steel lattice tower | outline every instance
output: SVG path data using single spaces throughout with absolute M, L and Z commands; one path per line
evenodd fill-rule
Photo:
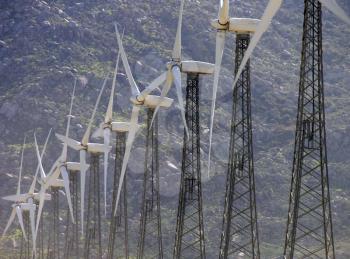
M 59 187 L 51 187 L 52 205 L 53 209 L 52 210 L 51 225 L 51 229 L 50 229 L 48 234 L 49 236 L 48 240 L 47 253 L 47 258 L 53 259 L 57 259 L 60 258 L 60 243 L 59 236 L 60 238 L 59 221 Z
M 100 182 L 99 163 L 100 155 L 91 153 L 90 158 L 90 163 L 88 197 L 88 205 L 87 212 L 85 240 L 84 251 L 84 258 L 102 258 L 102 242 L 101 219 L 101 211 Z
M 186 101 L 186 120 L 189 130 L 189 137 L 184 133 L 184 138 L 182 164 L 182 172 L 181 177 L 179 199 L 176 230 L 176 234 L 174 250 L 174 258 L 205 258 L 204 231 L 203 223 L 202 200 L 201 180 L 200 159 L 200 134 L 199 111 L 199 73 L 187 73 Z
M 80 208 L 79 205 L 79 177 L 78 172 L 73 171 L 69 171 L 70 188 L 71 192 L 73 209 L 75 224 L 73 224 L 71 220 L 69 208 L 67 208 L 67 216 L 66 222 L 67 222 L 65 234 L 65 243 L 64 258 L 79 258 L 79 239 L 80 241 L 79 232 L 79 216 L 78 212 Z
M 20 253 L 20 259 L 25 259 L 30 258 L 31 252 L 30 240 L 31 238 L 29 212 L 27 211 L 23 211 L 23 223 L 27 238 L 27 240 L 26 241 L 22 232 L 21 238 Z
M 121 191 L 121 202 L 119 202 L 116 216 L 114 216 L 115 206 L 118 187 L 120 177 L 123 158 L 125 152 L 126 138 L 127 132 L 123 131 L 116 131 L 116 145 L 114 178 L 112 206 L 110 227 L 109 231 L 108 252 L 107 259 L 122 258 L 129 258 L 128 237 L 127 196 L 127 191 L 126 187 L 127 185 L 126 176 L 123 183 L 123 187 Z
M 233 91 L 233 108 L 232 117 L 228 168 L 227 173 L 225 201 L 222 232 L 219 258 L 260 258 L 258 232 L 256 207 L 255 188 L 253 153 L 252 130 L 251 107 L 250 63 L 248 61 Z M 237 34 L 236 41 L 235 74 L 236 74 L 250 41 L 250 34 Z
M 156 116 L 152 126 L 151 123 L 154 112 L 154 108 L 148 108 L 147 113 L 147 133 L 146 146 L 145 165 L 142 207 L 140 225 L 140 235 L 138 245 L 137 259 L 148 258 L 163 258 L 162 236 L 161 227 L 160 199 L 159 186 L 159 168 L 158 145 L 158 120 Z
M 44 259 L 44 227 L 45 217 L 42 217 L 42 219 L 40 222 L 38 230 L 37 239 L 37 258 L 40 259 Z M 37 208 L 36 208 L 38 211 L 38 207 L 39 203 L 36 199 L 34 202 L 35 202 Z
M 289 201 L 289 209 L 284 249 L 284 258 L 335 258 L 331 212 L 327 160 L 324 101 L 322 46 L 322 15 L 321 4 L 316 0 L 305 0 L 302 54 L 299 90 L 298 111 L 296 129 L 294 155 L 291 186 Z

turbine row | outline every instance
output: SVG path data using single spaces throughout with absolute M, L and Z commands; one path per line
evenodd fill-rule
M 17 216 L 24 238 L 27 239 L 27 234 L 25 230 L 23 219 L 23 211 L 29 212 L 30 228 L 32 236 L 33 256 L 36 252 L 36 240 L 45 202 L 51 200 L 51 195 L 46 192 L 52 187 L 63 188 L 65 192 L 72 223 L 75 222 L 72 203 L 69 178 L 70 172 L 80 172 L 80 213 L 81 233 L 84 234 L 84 222 L 86 173 L 90 166 L 87 162 L 87 154 L 100 154 L 104 156 L 103 177 L 104 193 L 104 210 L 107 214 L 107 189 L 109 156 L 111 149 L 111 136 L 113 132 L 123 130 L 128 132 L 127 136 L 126 145 L 116 199 L 114 215 L 116 214 L 131 152 L 137 133 L 140 128 L 139 119 L 141 109 L 150 107 L 154 109 L 153 121 L 160 108 L 167 108 L 172 105 L 173 99 L 166 97 L 174 84 L 185 132 L 188 136 L 189 132 L 186 122 L 184 101 L 182 94 L 182 74 L 195 70 L 204 74 L 214 74 L 209 134 L 208 168 L 208 177 L 210 172 L 211 151 L 216 98 L 219 85 L 220 73 L 227 32 L 243 32 L 252 34 L 252 38 L 234 79 L 233 89 L 240 78 L 243 70 L 261 39 L 263 35 L 268 29 L 274 17 L 282 5 L 283 0 L 270 0 L 260 20 L 243 18 L 230 18 L 229 11 L 229 0 L 220 0 L 220 5 L 218 18 L 212 21 L 212 25 L 216 30 L 215 66 L 209 63 L 196 61 L 182 61 L 182 21 L 185 0 L 181 0 L 179 16 L 174 44 L 171 57 L 165 65 L 166 69 L 143 90 L 141 91 L 134 78 L 122 40 L 117 24 L 114 25 L 119 50 L 113 75 L 112 84 L 109 100 L 103 123 L 100 124 L 98 130 L 92 134 L 92 128 L 100 101 L 108 80 L 108 73 L 103 82 L 87 127 L 81 141 L 75 140 L 69 137 L 70 126 L 77 82 L 74 83 L 67 120 L 65 135 L 54 134 L 63 144 L 62 152 L 47 173 L 44 168 L 42 162 L 51 133 L 51 129 L 40 153 L 35 132 L 34 135 L 35 151 L 38 162 L 33 181 L 27 193 L 21 193 L 21 185 L 24 151 L 26 143 L 26 138 L 24 138 L 21 155 L 18 181 L 16 194 L 2 198 L 12 202 L 12 210 L 3 234 L 5 235 Z M 120 59 L 123 65 L 131 91 L 130 101 L 132 106 L 130 121 L 114 121 L 113 116 L 113 109 L 116 81 Z M 350 25 L 350 19 L 334 0 L 319 0 L 323 5 L 337 16 Z M 68 147 L 79 152 L 79 162 L 70 162 L 67 157 Z M 90 142 L 90 136 L 103 138 L 103 143 Z M 152 91 L 161 88 L 161 95 L 152 95 Z M 36 182 L 40 183 L 40 192 L 35 192 Z M 37 178 L 40 172 L 40 179 Z

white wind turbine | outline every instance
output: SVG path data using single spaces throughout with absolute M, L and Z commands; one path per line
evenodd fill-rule
M 12 206 L 12 211 L 7 224 L 5 228 L 3 233 L 3 237 L 5 236 L 14 219 L 17 214 L 24 238 L 27 240 L 26 234 L 24 230 L 22 211 L 28 211 L 29 215 L 31 232 L 32 234 L 32 247 L 33 245 L 32 251 L 34 255 L 36 252 L 36 242 L 35 219 L 35 215 L 36 205 L 34 204 L 34 200 L 39 201 L 39 193 L 35 193 L 35 186 L 37 179 L 37 175 L 40 168 L 37 168 L 33 181 L 28 192 L 28 193 L 20 194 L 21 184 L 21 180 L 23 164 L 23 156 L 24 152 L 25 140 L 24 141 L 21 159 L 19 177 L 17 191 L 16 195 L 12 195 L 3 197 L 4 200 L 15 202 Z M 46 139 L 42 152 L 41 157 L 44 155 L 49 138 L 51 133 L 51 128 Z M 50 200 L 52 195 L 46 194 L 45 197 L 46 200 Z
M 111 133 L 116 131 L 117 128 L 119 128 L 118 124 L 126 124 L 122 122 L 113 122 L 113 113 L 114 95 L 116 83 L 116 77 L 117 77 L 120 58 L 120 51 L 118 54 L 114 71 L 112 83 L 112 87 L 110 95 L 106 113 L 104 119 L 104 121 L 93 135 L 93 137 L 103 137 L 104 141 L 104 145 L 107 147 L 110 146 Z M 108 167 L 109 149 L 104 150 L 104 196 L 105 216 L 107 212 L 106 210 L 107 204 L 107 185 L 108 171 Z
M 220 0 L 220 6 L 218 18 L 212 21 L 212 25 L 217 29 L 216 42 L 216 47 L 215 70 L 214 77 L 213 94 L 211 110 L 210 127 L 208 174 L 210 170 L 210 162 L 212 139 L 213 126 L 215 109 L 216 95 L 218 86 L 221 63 L 224 49 L 226 31 L 236 31 L 234 28 L 242 22 L 244 22 L 244 19 L 230 18 L 229 15 L 229 0 Z M 272 20 L 282 5 L 283 0 L 270 0 L 257 27 L 256 27 L 255 32 L 245 53 L 241 63 L 237 71 L 232 89 L 234 88 L 238 81 L 243 71 L 243 70 L 264 33 L 266 32 L 270 25 Z M 337 3 L 336 0 L 319 0 L 319 2 L 341 19 L 350 25 L 350 18 Z M 246 23 L 250 32 L 251 26 L 257 25 Z
M 244 68 L 252 53 L 252 49 L 254 49 L 258 41 L 262 35 L 268 28 L 271 21 L 279 9 L 282 3 L 282 0 L 270 0 L 261 20 L 242 18 L 229 18 L 229 0 L 220 0 L 220 6 L 218 15 L 218 19 L 212 20 L 212 26 L 217 29 L 216 40 L 216 46 L 215 67 L 213 87 L 213 95 L 212 99 L 210 123 L 209 136 L 208 167 L 208 178 L 210 172 L 211 154 L 212 138 L 214 117 L 217 91 L 222 60 L 225 43 L 226 33 L 228 32 L 232 32 L 236 33 L 238 29 L 242 31 L 245 29 L 249 32 L 255 31 L 248 48 L 246 51 L 239 70 L 236 75 L 236 79 L 234 85 L 237 83 L 236 81 L 240 76 Z
M 171 59 L 166 65 L 168 71 L 160 75 L 166 78 L 165 82 L 166 81 L 161 93 L 162 101 L 168 93 L 173 83 L 175 86 L 182 117 L 183 122 L 185 129 L 186 134 L 189 134 L 185 116 L 185 110 L 184 103 L 182 95 L 182 90 L 181 73 L 188 73 L 209 74 L 213 74 L 213 65 L 209 63 L 205 62 L 195 61 L 182 61 L 182 27 L 183 13 L 185 0 L 181 0 L 181 4 L 180 9 L 176 35 L 173 49 Z M 161 104 L 159 103 L 156 108 L 153 117 L 153 121 Z M 142 100 L 142 93 L 137 96 L 137 100 Z M 154 89 L 150 90 L 153 91 Z
M 73 162 L 67 162 L 67 142 L 66 139 L 63 145 L 62 153 L 53 165 L 49 173 L 46 175 L 42 166 L 41 157 L 39 157 L 37 148 L 37 153 L 39 165 L 39 170 L 41 174 L 41 189 L 39 193 L 39 205 L 37 219 L 36 230 L 37 234 L 40 221 L 45 200 L 45 194 L 46 190 L 50 187 L 64 187 L 72 220 L 74 223 L 74 218 L 71 198 L 70 191 L 68 171 L 72 171 L 80 169 L 80 164 Z M 75 95 L 76 81 L 75 81 L 72 94 L 69 114 L 67 120 L 67 125 L 65 138 L 68 138 L 70 124 L 72 117 L 72 108 Z M 63 180 L 58 179 L 61 174 Z M 36 141 L 36 136 L 34 140 Z
M 92 126 L 97 109 L 104 89 L 108 78 L 108 76 L 106 76 L 101 89 L 97 98 L 93 112 L 91 117 L 86 131 L 81 141 L 81 142 L 72 139 L 68 137 L 68 135 L 64 136 L 59 134 L 55 134 L 57 138 L 61 140 L 65 145 L 65 143 L 71 148 L 77 151 L 79 151 L 80 155 L 80 164 L 79 164 L 81 183 L 81 221 L 82 235 L 84 232 L 84 207 L 85 191 L 86 173 L 89 166 L 86 162 L 86 156 L 87 152 L 92 153 L 104 154 L 106 152 L 108 153 L 112 147 L 99 143 L 90 143 L 89 140 Z
M 8 229 L 11 225 L 17 215 L 22 232 L 25 239 L 27 241 L 27 237 L 24 226 L 23 219 L 21 204 L 24 204 L 24 199 L 22 198 L 21 191 L 21 180 L 22 176 L 23 160 L 25 146 L 26 140 L 26 136 L 24 139 L 21 155 L 20 165 L 18 181 L 17 190 L 15 195 L 5 197 L 2 199 L 9 200 L 16 202 L 12 205 L 12 211 L 9 218 L 8 222 L 3 233 L 3 238 L 6 234 Z
M 198 61 L 181 61 L 181 43 L 182 21 L 184 5 L 185 0 L 181 0 L 180 12 L 174 46 L 171 60 L 167 64 L 167 71 L 163 73 L 153 81 L 150 85 L 140 92 L 134 79 L 126 56 L 118 30 L 115 24 L 119 48 L 124 66 L 132 92 L 131 102 L 133 103 L 133 108 L 130 123 L 130 128 L 126 143 L 126 147 L 118 190 L 116 202 L 116 208 L 119 201 L 121 189 L 130 155 L 131 148 L 134 141 L 137 128 L 138 116 L 141 104 L 142 105 L 149 107 L 155 106 L 152 123 L 157 113 L 157 112 L 160 107 L 168 107 L 171 105 L 172 99 L 166 97 L 173 83 L 175 84 L 179 104 L 186 134 L 189 134 L 186 122 L 184 104 L 182 95 L 181 72 L 184 73 L 212 74 L 214 69 L 212 64 Z M 150 95 L 150 93 L 165 82 L 165 83 L 160 96 Z
M 119 203 L 120 195 L 123 183 L 125 177 L 126 169 L 129 159 L 131 151 L 132 146 L 135 139 L 136 134 L 139 128 L 138 121 L 139 112 L 141 107 L 152 107 L 156 108 L 163 107 L 170 107 L 173 101 L 173 100 L 164 96 L 160 96 L 150 95 L 150 93 L 165 81 L 167 76 L 167 71 L 153 81 L 149 86 L 142 91 L 140 91 L 135 81 L 131 71 L 130 67 L 122 42 L 121 38 L 116 25 L 115 24 L 116 33 L 118 42 L 119 50 L 132 92 L 132 96 L 130 99 L 133 105 L 131 118 L 130 123 L 120 123 L 116 124 L 116 130 L 120 130 L 123 129 L 128 132 L 126 143 L 125 151 L 118 188 L 115 208 L 117 208 Z M 116 214 L 116 209 L 113 213 Z
M 3 197 L 2 199 L 9 201 L 16 202 L 26 202 L 29 198 L 33 198 L 33 199 L 38 201 L 40 200 L 40 196 L 38 192 L 37 194 L 35 191 L 35 186 L 37 181 L 37 177 L 39 172 L 39 164 L 36 169 L 36 172 L 28 193 L 21 194 L 17 195 L 12 195 Z M 51 134 L 52 129 L 50 129 L 50 130 L 47 137 L 41 154 L 41 158 L 42 158 L 46 150 L 47 144 Z M 48 200 L 51 198 L 51 195 L 47 193 L 45 197 L 47 201 Z

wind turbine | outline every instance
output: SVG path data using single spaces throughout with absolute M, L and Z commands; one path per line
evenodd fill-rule
M 40 200 L 40 196 L 38 192 L 37 194 L 35 191 L 35 186 L 37 181 L 37 177 L 39 172 L 39 164 L 36 169 L 36 172 L 28 193 L 19 194 L 6 196 L 1 199 L 3 199 L 8 201 L 19 202 L 26 202 L 29 198 L 33 198 L 34 200 L 39 201 Z M 50 130 L 47 137 L 41 154 L 41 158 L 42 158 L 46 150 L 47 144 L 51 134 L 52 129 L 50 129 Z M 50 200 L 51 196 L 50 194 L 45 194 L 45 198 L 46 200 Z
M 75 92 L 76 88 L 77 80 L 75 80 L 72 94 L 70 106 L 69 113 L 67 116 L 68 119 L 67 124 L 66 132 L 65 136 L 63 136 L 59 134 L 55 134 L 59 139 L 63 141 L 63 145 L 62 158 L 63 161 L 67 161 L 67 155 L 68 141 L 70 125 L 71 121 L 74 117 L 72 114 L 73 105 L 75 96 Z M 87 164 L 82 164 L 79 162 L 65 162 L 63 166 L 65 166 L 67 171 L 70 173 L 77 173 L 81 171 L 82 170 L 86 172 L 87 169 L 88 171 L 89 165 Z M 83 221 L 84 215 L 82 211 L 81 216 L 81 223 L 82 233 L 84 228 Z M 84 199 L 82 199 L 81 203 L 83 203 L 81 206 L 84 208 Z M 82 185 L 80 188 L 83 189 Z
M 110 144 L 111 132 L 117 132 L 120 126 L 126 124 L 122 122 L 117 122 L 113 121 L 113 107 L 115 90 L 116 82 L 116 77 L 117 77 L 120 58 L 120 52 L 118 52 L 112 83 L 112 87 L 107 108 L 105 116 L 104 121 L 93 135 L 97 137 L 103 137 L 105 146 L 109 148 Z M 109 149 L 104 150 L 104 198 L 105 212 L 105 216 L 107 213 L 106 209 L 107 207 L 107 188 L 108 166 L 108 161 Z
M 70 190 L 69 181 L 68 171 L 73 171 L 80 170 L 81 166 L 80 163 L 72 162 L 67 162 L 67 153 L 68 137 L 71 119 L 72 119 L 72 108 L 75 95 L 76 81 L 75 81 L 72 94 L 69 113 L 68 117 L 67 122 L 66 134 L 64 138 L 64 142 L 62 152 L 60 156 L 56 161 L 52 167 L 48 175 L 46 175 L 42 166 L 41 158 L 38 153 L 38 148 L 37 153 L 39 163 L 39 167 L 41 175 L 41 189 L 39 193 L 39 205 L 38 212 L 36 230 L 37 234 L 45 199 L 45 194 L 46 190 L 50 187 L 64 187 L 68 203 L 70 213 L 73 224 L 75 222 L 73 212 Z M 63 179 L 63 180 L 58 179 L 61 174 Z M 34 135 L 35 140 L 36 142 L 36 138 Z
M 74 150 L 79 151 L 80 155 L 80 164 L 79 164 L 81 180 L 81 221 L 82 233 L 84 233 L 84 207 L 85 191 L 86 173 L 89 166 L 86 162 L 86 156 L 87 152 L 97 154 L 108 152 L 110 151 L 111 147 L 104 144 L 96 143 L 90 143 L 89 140 L 92 126 L 97 109 L 104 89 L 108 78 L 108 75 L 104 80 L 103 84 L 96 101 L 94 109 L 87 128 L 83 137 L 80 142 L 72 139 L 67 136 L 64 136 L 59 134 L 55 134 L 57 138 Z M 75 167 L 79 166 L 75 164 Z
M 212 139 L 213 125 L 215 109 L 216 95 L 218 86 L 220 70 L 225 40 L 226 31 L 231 31 L 231 27 L 236 27 L 237 22 L 241 22 L 235 18 L 229 18 L 229 0 L 220 0 L 220 5 L 218 19 L 212 20 L 212 25 L 217 29 L 216 44 L 215 72 L 214 77 L 213 96 L 212 100 L 210 124 L 209 154 L 208 169 L 208 173 L 210 170 L 210 162 Z M 234 88 L 238 81 L 249 59 L 264 33 L 266 32 L 270 25 L 272 20 L 280 8 L 284 0 L 270 0 L 266 8 L 247 49 L 237 72 L 232 88 Z M 337 3 L 336 0 L 319 0 L 324 6 L 345 22 L 350 25 L 350 18 Z
M 119 183 L 115 207 L 114 215 L 116 215 L 116 211 L 118 206 L 120 195 L 122 188 L 128 162 L 132 146 L 139 128 L 138 123 L 138 119 L 140 108 L 144 106 L 149 107 L 153 107 L 156 109 L 162 106 L 166 107 L 170 107 L 173 101 L 172 99 L 162 96 L 150 95 L 150 93 L 165 81 L 167 76 L 166 72 L 157 78 L 146 88 L 141 92 L 138 87 L 132 74 L 130 67 L 122 42 L 117 26 L 115 24 L 115 28 L 118 42 L 119 50 L 127 77 L 132 91 L 132 95 L 130 99 L 133 105 L 131 119 L 129 123 L 125 123 L 119 124 L 119 127 L 124 127 L 128 133 L 122 167 Z M 156 110 L 154 110 L 154 115 L 155 117 Z
M 3 237 L 5 236 L 15 217 L 17 215 L 19 220 L 24 238 L 27 239 L 26 234 L 24 230 L 22 211 L 28 211 L 29 213 L 30 224 L 32 236 L 33 253 L 36 254 L 36 242 L 35 219 L 35 215 L 36 205 L 34 204 L 34 200 L 39 201 L 39 193 L 35 193 L 35 187 L 37 180 L 37 176 L 40 168 L 37 168 L 33 181 L 28 192 L 27 193 L 20 194 L 21 184 L 21 180 L 23 164 L 23 157 L 25 144 L 25 140 L 24 140 L 22 153 L 21 157 L 20 170 L 17 191 L 16 195 L 12 195 L 3 197 L 4 200 L 15 202 L 12 206 L 13 209 L 3 233 Z M 41 155 L 42 158 L 45 152 L 47 144 L 51 133 L 51 129 L 50 129 L 43 148 Z M 45 199 L 50 200 L 52 195 L 49 194 L 45 194 Z
M 218 16 L 218 18 L 212 21 L 212 26 L 217 30 L 216 39 L 216 45 L 215 68 L 213 85 L 213 89 L 211 111 L 210 121 L 209 138 L 208 165 L 208 178 L 210 173 L 211 153 L 213 126 L 215 110 L 216 99 L 220 72 L 226 36 L 227 32 L 237 33 L 237 31 L 246 31 L 250 32 L 255 31 L 241 64 L 236 75 L 233 89 L 242 72 L 254 49 L 262 35 L 268 28 L 273 18 L 279 9 L 282 3 L 282 0 L 270 0 L 261 20 L 242 18 L 229 18 L 229 0 L 220 0 L 220 6 Z
M 18 181 L 17 189 L 16 194 L 15 196 L 7 196 L 2 199 L 15 201 L 15 202 L 12 206 L 12 211 L 9 218 L 8 222 L 5 228 L 3 233 L 3 237 L 5 236 L 9 228 L 17 215 L 24 239 L 27 241 L 27 237 L 24 226 L 22 211 L 21 204 L 25 204 L 20 193 L 21 191 L 21 180 L 22 176 L 23 160 L 25 145 L 26 141 L 26 137 L 25 136 L 23 143 L 21 155 L 20 165 Z M 11 197 L 11 199 L 8 198 Z
M 181 0 L 181 2 L 176 34 L 171 59 L 166 65 L 167 71 L 160 76 L 166 76 L 165 85 L 162 90 L 161 95 L 162 100 L 167 95 L 173 83 L 174 83 L 176 88 L 176 92 L 178 99 L 186 134 L 189 135 L 188 127 L 186 122 L 184 100 L 183 102 L 182 92 L 181 73 L 212 74 L 214 69 L 212 64 L 206 62 L 196 61 L 182 61 L 182 28 L 183 12 L 185 0 Z M 160 106 L 160 102 L 156 108 L 153 117 L 153 121 Z M 139 101 L 143 97 L 142 92 L 138 97 Z
M 131 87 L 132 94 L 131 101 L 133 104 L 133 108 L 130 123 L 130 129 L 127 140 L 126 148 L 118 191 L 116 208 L 119 201 L 120 193 L 127 165 L 129 158 L 132 145 L 135 138 L 136 128 L 140 106 L 144 105 L 149 107 L 155 105 L 152 122 L 153 122 L 158 110 L 162 106 L 171 106 L 167 103 L 172 102 L 172 99 L 166 97 L 173 83 L 175 84 L 176 90 L 186 134 L 188 136 L 189 132 L 186 122 L 184 104 L 182 95 L 181 72 L 186 73 L 207 74 L 211 74 L 215 71 L 213 65 L 209 63 L 197 61 L 181 61 L 181 42 L 182 20 L 184 4 L 184 0 L 181 0 L 180 12 L 175 41 L 171 60 L 167 64 L 167 71 L 163 73 L 152 82 L 142 91 L 139 90 L 131 72 L 130 66 L 127 59 L 116 24 L 115 27 L 118 41 L 119 49 L 121 52 L 122 61 Z M 165 83 L 160 96 L 150 95 L 150 93 L 165 82 Z

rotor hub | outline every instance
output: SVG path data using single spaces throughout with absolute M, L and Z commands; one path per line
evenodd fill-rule
M 181 70 L 181 62 L 180 60 L 176 60 L 172 59 L 171 61 L 166 64 L 167 70 L 170 70 L 168 71 L 172 70 L 172 68 L 176 66 L 180 68 Z
M 104 123 L 102 126 L 103 130 L 108 128 L 111 129 L 111 123 L 113 122 L 109 121 L 111 122 Z
M 143 97 L 136 95 L 138 96 L 134 96 L 130 97 L 130 101 L 135 105 L 143 105 L 144 103 L 144 98 L 141 98 Z
M 229 30 L 230 21 L 229 20 L 224 24 L 220 23 L 219 19 L 216 19 L 212 20 L 211 24 L 214 28 L 218 30 L 225 31 Z

